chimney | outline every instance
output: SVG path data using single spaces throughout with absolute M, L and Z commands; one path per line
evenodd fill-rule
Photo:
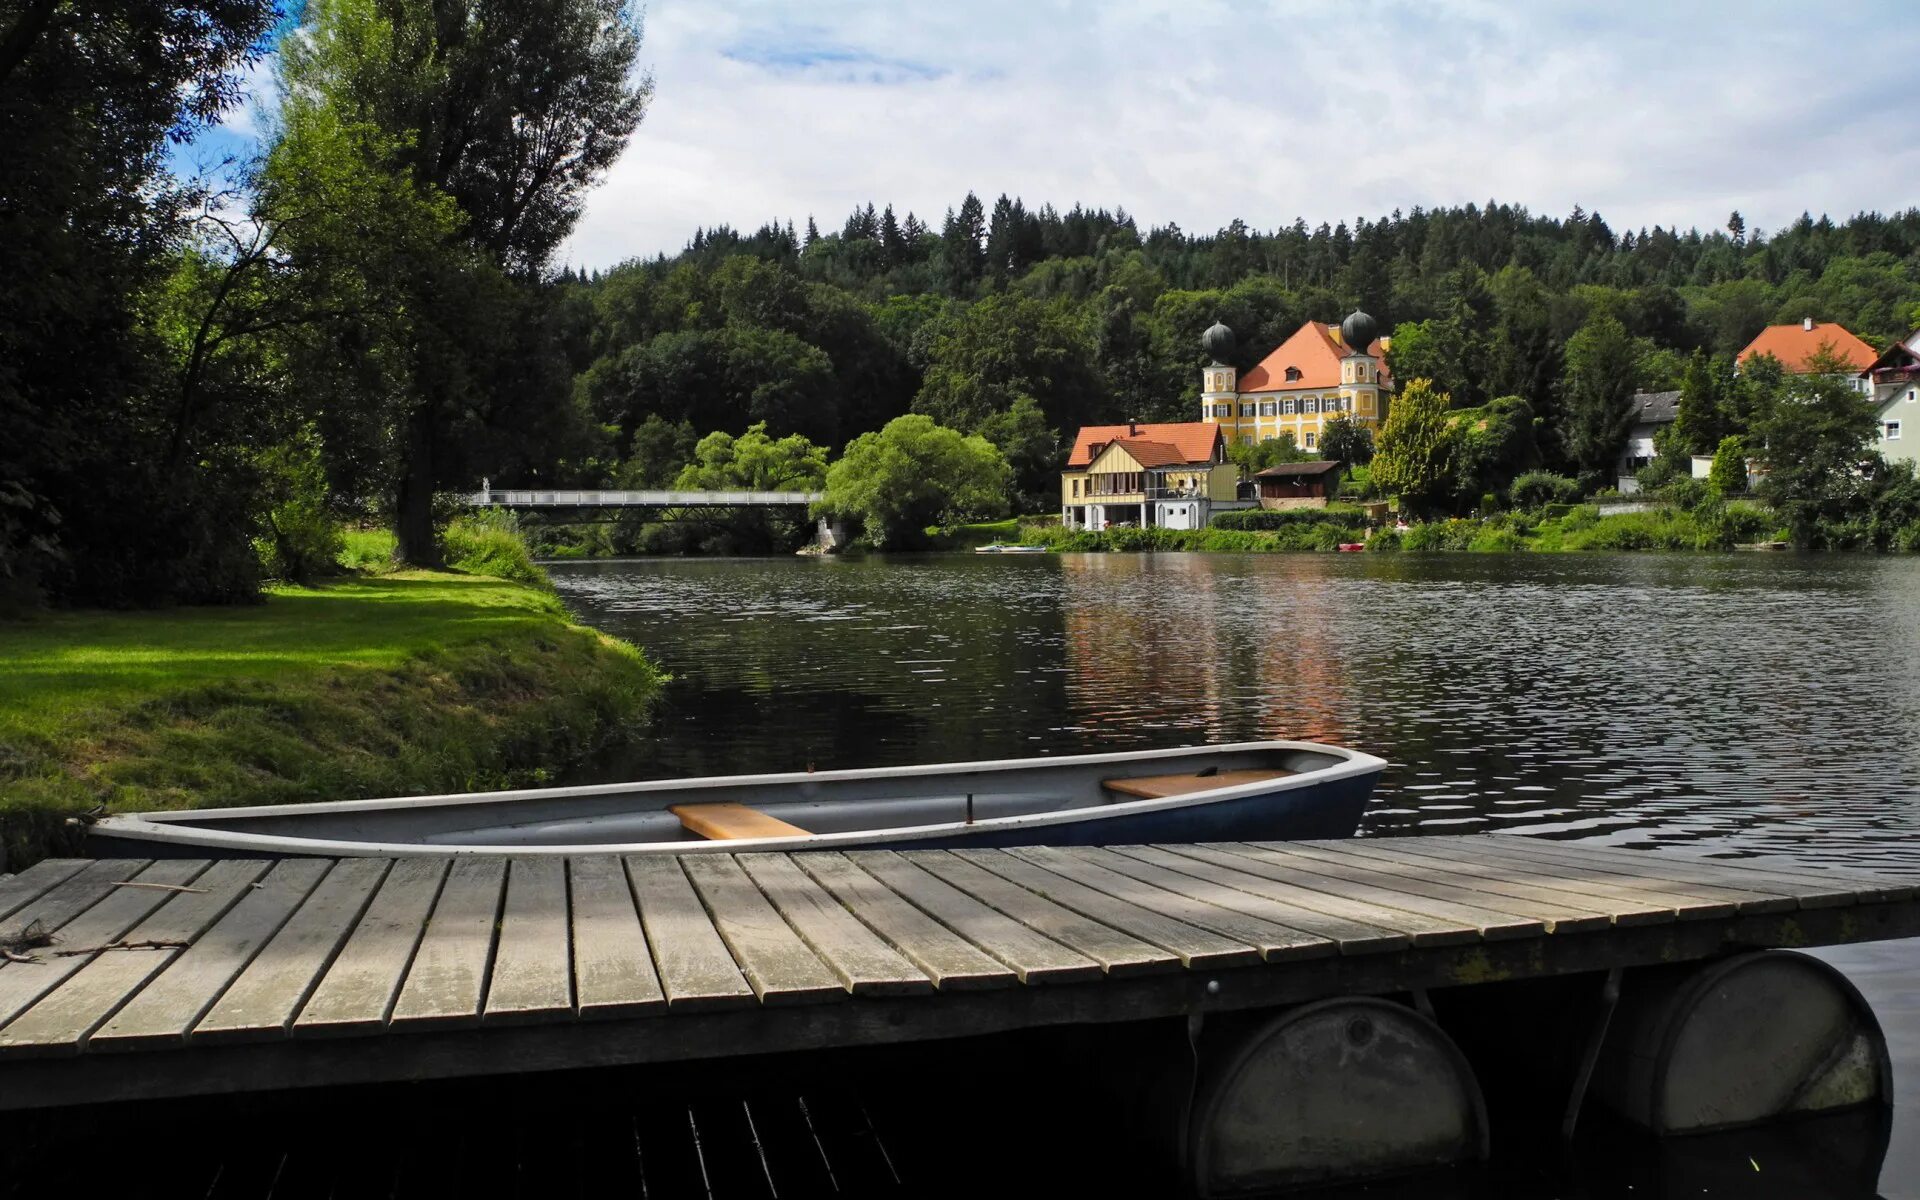
M 1128 422 L 1128 435 L 1130 438 L 1138 435 L 1139 431 L 1135 420 L 1130 418 Z
M 1814 320 L 1810 315 L 1803 318 L 1802 327 L 1804 332 L 1812 332 L 1814 328 Z

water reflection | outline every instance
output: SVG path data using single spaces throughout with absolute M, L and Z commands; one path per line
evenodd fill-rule
M 1859 866 L 1920 868 L 1920 646 L 1920 561 L 1759 556 L 1078 556 L 1001 559 L 683 561 L 564 565 L 555 571 L 565 597 L 589 620 L 649 647 L 676 677 L 651 736 L 595 768 L 598 777 L 861 766 L 1289 736 L 1355 745 L 1394 761 L 1363 826 L 1367 833 L 1516 828 L 1630 844 L 1697 841 L 1707 853 L 1834 853 Z

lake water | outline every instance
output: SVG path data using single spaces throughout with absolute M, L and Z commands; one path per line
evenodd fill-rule
M 1391 760 L 1363 824 L 1364 835 L 1515 830 L 1726 856 L 1768 855 L 1898 874 L 1920 873 L 1920 558 L 1752 556 L 1271 556 L 1127 555 L 648 561 L 559 564 L 552 571 L 566 601 L 585 621 L 641 644 L 675 676 L 648 735 L 592 768 L 601 779 L 885 765 L 1277 738 L 1336 741 Z M 1920 943 L 1894 943 L 1828 952 L 1870 996 L 1892 1040 L 1900 1094 L 1920 1088 Z M 1899 1109 L 1881 1187 L 1888 1196 L 1920 1196 L 1920 1113 Z

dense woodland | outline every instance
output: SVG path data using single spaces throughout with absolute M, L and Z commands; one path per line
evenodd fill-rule
M 1697 400 L 1680 450 L 1712 451 L 1759 419 L 1731 380 L 1730 356 L 1769 321 L 1835 320 L 1880 345 L 1920 323 L 1920 211 L 1799 220 L 1784 229 L 1615 229 L 1597 212 L 1550 217 L 1497 201 L 1310 226 L 1258 211 L 1211 234 L 1147 225 L 1124 211 L 960 197 L 940 216 L 898 212 L 880 195 L 836 226 L 783 219 L 751 232 L 696 230 L 683 252 L 583 274 L 557 263 L 590 190 L 644 116 L 652 84 L 635 70 L 642 27 L 624 0 L 538 0 L 486 5 L 408 0 L 308 0 L 297 31 L 265 0 L 183 0 L 161 7 L 92 0 L 0 0 L 0 430 L 0 593 L 19 601 L 126 604 L 248 599 L 266 573 L 299 576 L 332 561 L 327 532 L 348 519 L 390 523 L 406 561 L 433 562 L 445 495 L 479 483 L 819 485 L 871 505 L 941 463 L 960 464 L 947 502 L 936 489 L 897 511 L 852 507 L 888 529 L 1003 508 L 1046 510 L 1063 442 L 1085 421 L 1186 419 L 1197 411 L 1199 332 L 1217 318 L 1235 330 L 1243 370 L 1306 320 L 1366 309 L 1392 334 L 1395 375 L 1426 381 L 1479 437 L 1450 445 L 1427 502 L 1457 511 L 1537 467 L 1600 482 L 1633 390 L 1688 386 Z M 169 175 L 166 154 L 238 103 L 242 73 L 278 48 L 277 117 L 258 153 L 212 184 Z

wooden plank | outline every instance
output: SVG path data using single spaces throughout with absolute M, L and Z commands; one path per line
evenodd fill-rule
M 1211 775 L 1195 773 L 1103 779 L 1102 787 L 1110 791 L 1141 798 L 1158 799 L 1232 787 L 1293 776 L 1297 772 L 1281 769 L 1244 769 L 1215 772 Z
M 1081 848 L 1023 847 L 1004 851 L 1012 858 L 1040 867 L 1094 891 L 1252 947 L 1262 959 L 1277 961 L 1336 953 L 1337 945 L 1325 938 L 1262 917 L 1262 902 L 1250 896 L 1241 908 L 1237 897 L 1225 896 L 1222 904 L 1209 901 L 1208 890 L 1174 874 L 1162 879 L 1159 868 Z
M 83 1048 L 89 1035 L 116 1012 L 124 1002 L 182 953 L 181 948 L 171 946 L 151 949 L 104 950 L 92 956 L 84 965 L 0 1031 L 0 1051 L 9 1054 L 76 1053 Z M 161 893 L 161 905 L 125 935 L 129 942 L 192 942 L 234 906 L 271 864 L 261 860 L 228 860 L 215 863 L 194 878 L 195 892 Z M 122 892 L 144 892 L 148 889 L 122 888 Z
M 435 857 L 408 857 L 396 861 L 333 963 L 329 967 L 292 1025 L 295 1036 L 366 1032 L 384 1027 L 449 869 L 449 860 Z
M 797 933 L 855 995 L 912 994 L 931 992 L 935 986 L 929 976 L 861 923 L 838 900 L 798 868 L 788 856 L 772 854 L 747 854 L 736 857 L 740 866 Z
M 977 947 L 1012 968 L 1022 983 L 1080 982 L 1101 977 L 1103 970 L 1099 963 L 1053 941 L 952 887 L 891 851 L 853 851 L 845 856 L 881 883 Z
M 906 901 L 838 853 L 815 852 L 795 856 L 790 860 L 868 927 L 894 947 L 944 991 L 967 990 L 1011 985 L 1017 981 L 1015 973 Z
M 234 906 L 137 993 L 87 1040 L 90 1052 L 182 1044 L 190 1030 L 317 886 L 332 863 L 322 859 L 289 859 L 272 866 L 263 879 L 246 890 Z
M 548 855 L 514 858 L 510 863 L 495 957 L 486 993 L 485 1021 L 522 1021 L 573 1013 L 566 862 L 560 857 Z
M 194 1043 L 269 1039 L 287 1036 L 297 1015 L 364 914 L 392 864 L 392 860 L 368 858 L 338 859 L 291 917 L 191 1031 L 189 1037 Z
M 441 1027 L 478 1023 L 488 981 L 507 870 L 506 859 L 492 856 L 461 856 L 454 859 L 393 1007 L 388 1026 Z
M 89 863 L 86 867 L 63 880 L 0 922 L 0 939 L 15 940 L 36 925 L 42 933 L 56 934 L 62 926 L 117 890 L 116 884 L 133 878 L 148 865 L 150 860 L 138 859 L 108 859 Z M 43 957 L 48 951 L 38 951 Z
M 596 855 L 569 859 L 571 942 L 577 1012 L 583 1017 L 624 1017 L 666 1010 L 666 999 L 655 970 L 624 866 L 616 855 Z
M 751 1006 L 756 992 L 741 972 L 685 874 L 677 857 L 658 855 L 628 855 L 625 865 L 654 962 L 670 1011 Z
M 1541 838 L 1531 838 L 1527 851 L 1530 857 L 1688 886 L 1691 891 L 1707 886 L 1735 903 L 1741 913 L 1761 913 L 1805 908 L 1838 907 L 1860 902 L 1864 898 L 1854 883 L 1836 878 L 1820 881 L 1775 876 L 1760 870 L 1717 865 L 1704 860 L 1660 853 L 1592 848 Z M 1474 841 L 1483 845 L 1492 839 L 1482 836 Z M 1503 844 L 1493 848 L 1505 851 L 1510 848 Z M 1871 890 L 1878 885 L 1859 884 Z
M 62 925 L 58 931 L 63 947 L 74 948 L 108 944 L 120 940 L 128 931 L 177 894 L 147 889 L 110 888 L 110 893 Z M 6 1024 L 91 961 L 87 956 L 57 956 L 43 952 L 39 963 L 13 963 L 0 970 L 0 1025 Z M 146 867 L 134 877 L 141 881 L 185 886 L 210 865 L 206 860 L 161 860 Z
M 849 991 L 835 973 L 794 931 L 730 855 L 704 854 L 687 856 L 682 862 L 686 875 L 700 895 L 720 934 L 762 1004 L 804 1003 L 845 997 Z
M 1181 920 L 1161 911 L 1136 904 L 999 850 L 955 850 L 958 857 L 1060 905 L 1171 952 L 1187 969 L 1208 969 L 1260 962 L 1262 952 L 1255 946 Z M 1145 888 L 1121 877 L 1123 883 Z
M 901 856 L 959 890 L 1051 940 L 1071 948 L 1100 964 L 1103 971 L 1111 977 L 1168 972 L 1182 969 L 1180 958 L 1167 950 L 1109 926 L 944 851 L 912 851 Z
M 1481 941 L 1477 927 L 1319 891 L 1295 882 L 1298 873 L 1257 863 L 1210 845 L 1164 845 L 1122 849 L 1119 853 L 1139 859 L 1143 865 L 1191 877 L 1191 882 L 1166 881 L 1204 899 L 1230 902 L 1234 892 L 1242 892 L 1282 907 L 1253 909 L 1329 939 L 1341 953 L 1394 948 L 1398 945 L 1438 946 Z M 1386 934 L 1399 937 L 1399 943 L 1380 941 Z
M 0 876 L 0 918 L 6 917 L 35 900 L 58 884 L 78 873 L 88 865 L 89 859 L 45 859 L 14 875 Z
M 1421 912 L 1478 927 L 1483 939 L 1537 936 L 1548 932 L 1554 922 L 1551 916 L 1514 911 L 1525 906 L 1513 901 L 1513 908 L 1497 908 L 1488 902 L 1494 899 L 1444 885 L 1427 884 L 1415 878 L 1361 870 L 1287 852 L 1285 843 L 1233 844 L 1222 848 L 1249 859 L 1293 867 L 1302 880 L 1315 880 L 1309 886 L 1391 907 Z
M 1699 869 L 1732 880 L 1762 883 L 1762 891 L 1811 884 L 1814 893 L 1824 897 L 1838 893 L 1851 894 L 1857 902 L 1879 903 L 1910 899 L 1920 894 L 1920 883 L 1864 875 L 1848 870 L 1833 870 L 1789 862 L 1780 862 L 1769 856 L 1746 858 L 1708 858 L 1695 854 L 1663 850 L 1654 851 L 1520 834 L 1474 835 L 1475 844 L 1510 849 L 1534 848 L 1579 856 L 1597 863 L 1620 863 L 1632 866 L 1671 864 L 1687 870 Z
M 745 805 L 736 803 L 672 804 L 667 810 L 678 817 L 685 829 L 711 840 L 807 836 L 809 831 Z
M 1357 838 L 1334 842 L 1289 842 L 1290 851 L 1343 870 L 1349 863 L 1385 875 L 1444 886 L 1475 903 L 1551 918 L 1556 932 L 1598 931 L 1614 926 L 1621 903 L 1589 897 L 1512 878 L 1497 871 L 1476 873 L 1458 871 L 1438 861 L 1397 855 L 1383 846 L 1362 849 Z M 1640 903 L 1629 920 L 1658 922 L 1673 919 L 1672 909 Z
M 1393 838 L 1380 841 L 1407 845 L 1354 845 L 1350 851 L 1364 857 L 1389 855 L 1408 862 L 1428 863 L 1455 876 L 1464 876 L 1496 883 L 1512 883 L 1570 895 L 1580 902 L 1610 907 L 1616 927 L 1655 924 L 1681 919 L 1702 919 L 1732 915 L 1736 909 L 1731 903 L 1707 901 L 1695 896 L 1654 886 L 1638 887 L 1607 882 L 1585 874 L 1556 874 L 1524 859 L 1509 859 L 1480 852 L 1462 855 L 1455 849 L 1432 845 L 1432 838 Z

